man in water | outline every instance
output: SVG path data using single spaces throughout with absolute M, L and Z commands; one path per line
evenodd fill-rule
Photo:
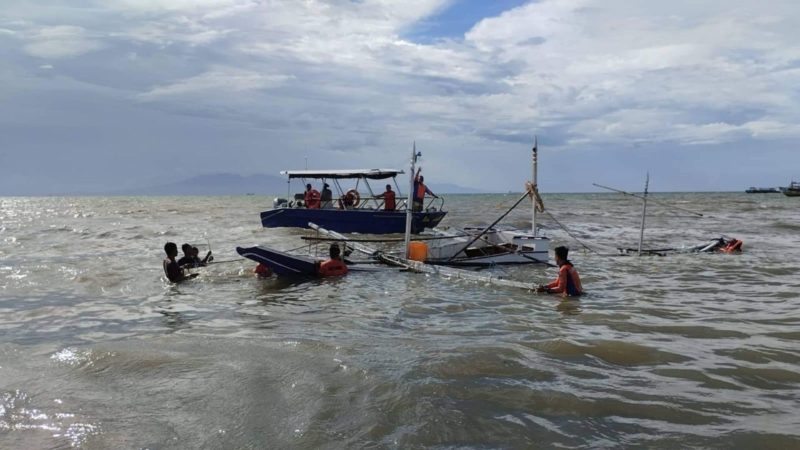
M 547 285 L 539 285 L 536 291 L 538 292 L 563 294 L 561 296 L 578 296 L 583 294 L 582 286 L 578 272 L 573 265 L 568 259 L 568 247 L 560 246 L 554 249 L 556 263 L 559 267 L 558 278 Z
M 392 189 L 390 184 L 386 184 L 386 190 L 384 193 L 374 196 L 377 198 L 383 198 L 385 202 L 385 211 L 395 211 L 396 207 L 396 198 L 395 193 Z
M 183 252 L 183 256 L 176 263 L 181 267 L 185 267 L 189 266 L 190 267 L 194 265 L 194 259 L 192 253 L 193 253 L 191 244 L 185 243 L 180 247 Z
M 413 206 L 412 211 L 417 212 L 422 211 L 424 202 L 424 198 L 427 193 L 435 198 L 439 197 L 431 191 L 424 183 L 424 177 L 420 175 L 421 170 L 421 166 L 417 171 L 415 178 L 414 185 L 414 191 L 412 192 L 413 198 Z
M 337 244 L 334 243 L 330 245 L 329 252 L 329 259 L 320 263 L 317 271 L 319 275 L 323 277 L 338 276 L 344 275 L 348 273 L 348 269 L 340 255 L 341 251 Z
M 185 275 L 183 270 L 175 259 L 178 254 L 177 244 L 171 242 L 167 242 L 164 247 L 165 252 L 167 256 L 163 262 L 163 266 L 164 272 L 170 282 L 176 283 L 184 280 L 193 278 L 197 276 L 197 274 L 191 274 L 187 276 Z

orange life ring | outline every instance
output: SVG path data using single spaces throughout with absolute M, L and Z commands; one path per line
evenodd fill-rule
M 360 202 L 360 196 L 359 192 L 355 189 L 349 189 L 339 200 L 340 208 L 344 209 L 350 207 L 357 206 Z

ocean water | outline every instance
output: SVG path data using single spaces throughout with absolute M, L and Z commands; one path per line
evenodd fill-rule
M 567 244 L 589 294 L 577 300 L 393 270 L 352 274 L 340 279 L 297 281 L 253 278 L 253 262 L 237 259 L 235 246 L 263 244 L 289 250 L 306 244 L 303 230 L 261 229 L 257 214 L 272 203 L 267 197 L 0 198 L 0 448 L 621 448 L 800 448 L 800 199 L 768 194 L 655 194 L 654 199 L 707 214 L 701 218 L 650 203 L 644 245 L 649 248 L 691 246 L 724 234 L 744 240 L 744 254 L 682 254 L 666 257 L 612 257 L 614 247 L 637 245 L 641 204 L 617 194 L 544 195 L 547 209 L 593 252 L 585 249 L 546 215 L 541 217 L 545 232 L 556 245 Z M 174 287 L 162 275 L 163 244 L 168 240 L 211 248 L 220 263 L 201 270 L 197 279 Z M 448 196 L 446 226 L 488 224 L 516 200 L 517 194 Z M 540 265 L 490 270 L 520 281 L 543 282 L 556 272 Z M 505 223 L 528 226 L 529 208 L 514 211 Z

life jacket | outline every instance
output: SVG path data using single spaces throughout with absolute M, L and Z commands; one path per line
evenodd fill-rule
M 388 211 L 394 211 L 396 208 L 396 199 L 394 191 L 388 191 L 383 194 L 384 195 L 385 205 L 385 210 Z
M 559 270 L 561 272 L 565 272 L 567 282 L 565 287 L 565 291 L 566 295 L 571 296 L 578 296 L 583 294 L 582 287 L 579 275 L 574 267 L 571 262 L 568 261 L 563 264 Z
M 264 278 L 269 277 L 273 274 L 272 273 L 271 269 L 266 265 L 262 263 L 259 263 L 254 270 L 254 273 L 259 277 Z
M 344 275 L 348 273 L 348 269 L 346 265 L 343 261 L 336 259 L 330 259 L 321 263 L 318 270 L 318 274 L 323 277 L 328 277 L 339 276 Z
M 730 253 L 741 252 L 743 243 L 741 240 L 735 239 L 731 239 L 725 246 L 721 248 L 721 252 Z
M 320 209 L 320 202 L 321 196 L 320 192 L 314 189 L 305 192 L 304 197 L 304 201 L 307 208 L 312 209 Z
M 423 182 L 417 181 L 415 181 L 415 189 L 414 200 L 419 201 L 424 201 L 424 198 L 427 190 L 426 186 Z

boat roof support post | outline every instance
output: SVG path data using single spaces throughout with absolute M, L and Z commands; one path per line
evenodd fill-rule
M 364 182 L 365 186 L 366 186 L 371 198 L 374 202 L 376 206 L 376 208 L 380 209 L 380 204 L 375 196 L 375 195 L 368 181 L 365 178 Z

